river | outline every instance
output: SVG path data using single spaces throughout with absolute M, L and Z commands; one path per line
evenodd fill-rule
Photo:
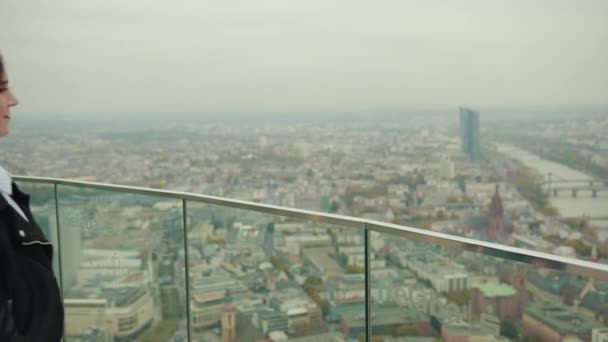
M 582 191 L 578 193 L 576 198 L 573 198 L 571 191 L 560 191 L 557 196 L 551 195 L 551 204 L 559 209 L 562 216 L 567 217 L 578 217 L 585 215 L 592 217 L 608 217 L 608 191 L 600 191 L 594 199 L 589 191 Z M 497 145 L 498 151 L 518 160 L 524 164 L 542 174 L 546 177 L 550 172 L 552 176 L 552 180 L 592 180 L 595 178 L 561 164 L 549 161 L 529 152 L 510 145 Z M 608 238 L 608 220 L 595 220 L 591 219 L 591 224 L 600 227 L 602 231 L 601 238 Z

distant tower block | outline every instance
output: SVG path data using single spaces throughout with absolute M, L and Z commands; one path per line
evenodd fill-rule
M 460 107 L 460 127 L 462 152 L 469 156 L 471 160 L 476 161 L 483 160 L 483 158 L 480 141 L 479 114 L 478 112 L 468 108 Z
M 222 342 L 237 342 L 236 319 L 236 312 L 233 303 L 225 303 L 222 313 L 221 325 L 222 329 Z

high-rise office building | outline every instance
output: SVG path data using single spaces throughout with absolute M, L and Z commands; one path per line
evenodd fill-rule
M 479 114 L 478 112 L 468 108 L 460 107 L 460 123 L 461 135 L 462 149 L 464 153 L 468 154 L 471 160 L 477 161 L 483 159 L 480 143 L 479 124 Z

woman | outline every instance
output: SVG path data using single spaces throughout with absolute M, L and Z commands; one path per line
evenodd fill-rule
M 52 269 L 52 246 L 44 236 L 32 215 L 29 206 L 29 195 L 23 193 L 11 179 L 8 173 L 0 166 L 0 341 L 60 341 L 63 333 L 63 308 L 59 288 Z M 0 136 L 6 136 L 9 132 L 10 108 L 17 105 L 18 101 L 9 88 L 6 70 L 0 54 Z

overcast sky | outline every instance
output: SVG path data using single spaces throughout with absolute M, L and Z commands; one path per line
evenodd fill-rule
M 477 0 L 464 1 L 350 0 L 260 0 L 238 1 L 177 0 L 173 1 L 139 0 L 2 0 L 0 7 L 0 49 L 7 63 L 12 86 L 21 100 L 19 112 L 30 113 L 223 112 L 363 110 L 378 108 L 422 108 L 455 107 L 461 104 L 473 106 L 511 106 L 608 103 L 608 0 L 507 0 L 503 1 Z

